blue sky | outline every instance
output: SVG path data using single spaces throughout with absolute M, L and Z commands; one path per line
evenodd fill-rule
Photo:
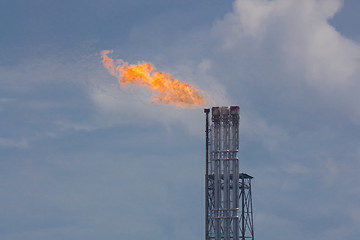
M 112 57 L 121 58 L 131 63 L 143 60 L 152 62 L 158 70 L 166 72 L 207 92 L 211 99 L 208 106 L 239 105 L 241 110 L 240 147 L 241 171 L 253 175 L 253 197 L 256 239 L 293 240 L 303 239 L 358 240 L 360 219 L 360 182 L 358 174 L 360 167 L 360 111 L 358 106 L 360 86 L 360 31 L 358 26 L 360 3 L 354 0 L 304 0 L 168 1 L 162 0 L 42 1 L 1 0 L 0 6 L 0 193 L 0 240 L 121 239 L 131 240 L 158 239 L 204 239 L 204 116 L 202 108 L 183 109 L 168 105 L 150 104 L 151 96 L 147 89 L 128 86 L 122 88 L 101 64 L 100 50 L 113 49 Z

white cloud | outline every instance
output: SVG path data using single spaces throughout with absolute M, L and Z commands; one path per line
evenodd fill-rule
M 241 115 L 241 124 L 240 122 L 241 129 L 241 133 L 245 139 L 251 139 L 251 140 L 263 143 L 265 147 L 266 147 L 270 150 L 274 150 L 281 146 L 281 143 L 284 143 L 289 137 L 286 131 L 279 126 L 269 124 L 263 119 L 251 113 L 246 112 Z
M 9 91 L 22 93 L 31 90 L 35 90 L 39 88 L 39 86 L 49 86 L 49 84 L 57 84 L 61 83 L 72 84 L 85 84 L 86 76 L 91 73 L 90 67 L 93 63 L 94 56 L 84 55 L 76 55 L 72 53 L 62 54 L 59 53 L 46 56 L 41 55 L 36 58 L 32 58 L 31 60 L 19 59 L 15 64 L 4 66 L 0 65 L 0 69 L 2 88 Z
M 136 89 L 131 87 L 122 89 L 116 84 L 105 84 L 100 87 L 98 86 L 92 89 L 91 96 L 98 109 L 98 119 L 106 125 L 136 123 L 146 125 L 156 123 L 162 124 L 170 130 L 172 126 L 180 124 L 191 132 L 199 132 L 202 121 L 198 118 L 203 116 L 201 108 L 189 108 L 185 109 L 176 107 L 171 105 L 152 104 L 150 103 L 151 97 L 146 89 Z
M 325 185 L 329 187 L 332 186 L 337 183 L 336 179 L 339 179 L 339 168 L 336 163 L 333 160 L 329 159 L 326 161 L 324 161 L 322 173 L 323 173 L 323 177 L 325 182 Z
M 351 217 L 355 223 L 360 224 L 360 207 L 357 205 L 352 205 L 348 206 L 346 210 L 348 215 L 351 216 Z
M 339 111 L 345 112 L 353 121 L 360 122 L 360 111 L 356 103 L 360 101 L 360 84 L 358 80 L 360 76 L 360 44 L 341 35 L 328 21 L 341 9 L 343 1 L 339 0 L 305 0 L 301 1 L 295 0 L 237 0 L 234 4 L 234 11 L 226 16 L 223 20 L 217 23 L 213 30 L 214 35 L 221 40 L 224 53 L 238 54 L 240 60 L 242 55 L 247 54 L 250 58 L 256 56 L 265 59 L 272 59 L 271 69 L 265 65 L 254 65 L 252 71 L 263 72 L 266 78 L 272 79 L 274 85 L 284 84 L 271 77 L 278 76 L 287 78 L 289 82 L 315 90 L 318 95 Z
M 277 45 L 283 52 L 283 56 L 291 66 L 306 71 L 306 76 L 310 82 L 318 82 L 321 84 L 342 84 L 345 82 L 350 81 L 359 68 L 360 47 L 355 43 L 344 37 L 331 26 L 328 21 L 342 6 L 341 1 L 337 0 L 325 1 L 307 0 L 303 1 L 289 0 L 277 0 L 273 1 L 263 0 L 237 0 L 234 5 L 234 13 L 231 14 L 218 26 L 229 30 L 224 39 L 233 38 L 234 30 L 238 39 L 234 39 L 233 42 L 245 37 L 250 36 L 259 42 L 266 41 L 274 41 L 270 44 Z
M 91 131 L 97 129 L 95 126 L 92 126 L 88 124 L 74 123 L 70 122 L 58 121 L 55 123 L 60 126 L 65 130 L 66 129 L 70 129 L 78 131 Z
M 28 140 L 24 139 L 18 140 L 9 139 L 5 138 L 0 138 L 0 147 L 9 148 L 19 148 L 21 149 L 28 148 Z
M 269 239 L 301 239 L 302 234 L 300 229 L 299 224 L 287 218 L 271 213 L 266 213 L 255 213 L 254 217 L 256 225 L 256 233 L 255 233 L 257 237 L 266 237 Z M 283 229 L 280 231 L 274 231 L 274 229 Z
M 312 171 L 309 168 L 299 163 L 291 163 L 286 166 L 284 170 L 285 170 L 285 172 L 292 174 L 300 174 L 305 175 L 310 173 Z

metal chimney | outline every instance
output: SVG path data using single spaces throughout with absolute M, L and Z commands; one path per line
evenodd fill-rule
M 250 239 L 254 240 L 253 217 L 251 187 L 251 176 L 244 173 L 239 173 L 239 161 L 237 155 L 239 148 L 239 114 L 240 110 L 238 106 L 233 106 L 229 107 L 213 107 L 211 111 L 211 123 L 209 126 L 209 115 L 210 109 L 204 109 L 206 116 L 206 161 L 205 184 L 205 240 L 240 240 Z

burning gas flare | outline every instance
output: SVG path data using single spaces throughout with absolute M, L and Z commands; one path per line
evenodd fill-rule
M 106 50 L 101 52 L 103 60 L 103 64 L 113 76 L 117 77 L 121 85 L 128 83 L 136 85 L 149 87 L 153 96 L 152 103 L 160 103 L 173 104 L 182 107 L 203 106 L 205 103 L 204 93 L 195 87 L 173 78 L 170 74 L 161 72 L 154 72 L 155 68 L 151 63 L 143 62 L 138 62 L 138 64 L 129 64 L 120 59 L 116 60 L 111 59 L 108 55 L 112 51 Z

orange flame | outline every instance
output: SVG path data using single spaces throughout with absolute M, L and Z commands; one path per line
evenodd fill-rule
M 107 56 L 112 51 L 105 50 L 101 52 L 103 60 L 103 64 L 113 76 L 117 77 L 122 85 L 126 83 L 149 87 L 153 96 L 152 103 L 160 103 L 173 104 L 182 107 L 201 106 L 205 104 L 205 98 L 203 92 L 195 87 L 173 78 L 170 74 L 161 72 L 152 72 L 156 69 L 151 63 L 143 62 L 138 62 L 138 64 L 129 64 L 120 59 L 115 61 Z M 115 66 L 114 61 L 119 65 Z

